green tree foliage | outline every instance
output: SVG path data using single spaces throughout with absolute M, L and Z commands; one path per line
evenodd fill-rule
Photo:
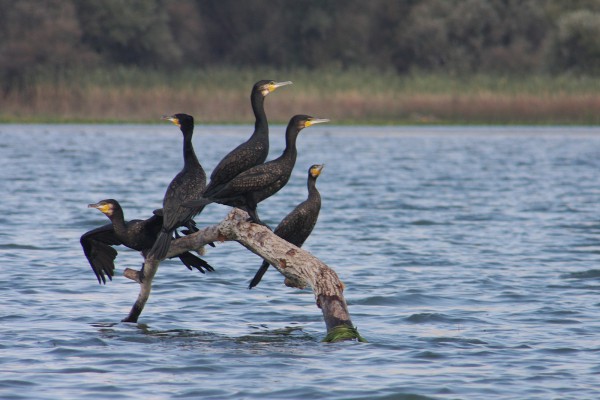
M 0 0 L 0 77 L 4 91 L 24 87 L 24 77 L 41 69 L 54 71 L 71 66 L 92 61 L 92 54 L 86 51 L 81 44 L 81 29 L 72 3 L 59 0 L 22 0 L 18 1 Z
M 516 73 L 545 71 L 599 74 L 600 3 L 596 0 L 402 0 L 293 0 L 102 0 L 86 1 L 64 0 L 0 0 L 0 77 L 5 90 L 14 87 L 39 71 L 56 71 L 80 66 L 103 65 L 109 66 L 128 65 L 157 69 L 198 68 L 223 65 L 239 67 L 268 66 L 278 68 L 367 68 L 404 73 L 414 70 L 442 71 L 459 75 L 491 71 Z
M 181 55 L 181 49 L 173 40 L 173 36 L 168 23 L 169 17 L 162 1 L 156 0 L 103 0 L 99 1 L 74 1 L 77 11 L 77 15 L 83 31 L 82 42 L 109 62 L 120 64 L 131 64 L 155 66 L 168 65 L 179 62 Z
M 550 48 L 551 64 L 555 71 L 564 71 L 581 72 L 593 74 L 600 74 L 600 12 L 594 12 L 587 10 L 579 10 L 564 14 L 558 21 L 557 28 L 553 35 L 553 39 Z
M 534 1 L 525 2 L 510 0 L 491 0 L 483 2 L 478 0 L 448 1 L 439 0 L 432 0 L 420 4 L 412 9 L 410 24 L 403 37 L 412 55 L 413 67 L 432 70 L 445 70 L 457 73 L 489 71 L 529 71 L 539 66 L 543 44 L 548 25 L 546 18 Z

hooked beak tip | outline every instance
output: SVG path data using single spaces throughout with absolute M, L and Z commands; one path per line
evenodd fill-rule
M 291 81 L 285 81 L 283 82 L 275 82 L 272 86 L 272 90 L 275 90 L 283 86 L 290 85 L 294 83 Z

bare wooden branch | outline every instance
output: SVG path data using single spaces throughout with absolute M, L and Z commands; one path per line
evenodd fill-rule
M 359 333 L 354 330 L 343 294 L 344 285 L 334 271 L 310 253 L 295 246 L 280 238 L 266 227 L 248 222 L 248 214 L 241 210 L 233 209 L 225 219 L 218 224 L 201 230 L 193 234 L 174 240 L 166 257 L 172 257 L 187 251 L 196 250 L 211 242 L 236 241 L 274 266 L 285 278 L 285 284 L 291 287 L 302 288 L 308 286 L 312 288 L 316 301 L 317 306 L 322 310 L 326 326 L 327 332 L 331 333 L 337 328 L 346 327 L 356 333 L 355 339 L 360 339 Z M 129 315 L 124 321 L 136 322 L 147 300 L 151 290 L 151 283 L 160 262 L 147 258 L 144 268 L 144 276 L 141 285 L 140 293 Z M 139 282 L 139 277 L 134 270 L 126 270 L 125 274 L 129 278 Z
M 149 297 L 151 290 L 151 286 L 153 278 L 159 266 L 159 262 L 151 258 L 147 258 L 145 261 L 143 271 L 143 280 L 140 279 L 142 273 L 131 269 L 127 269 L 123 272 L 125 276 L 140 283 L 140 291 L 136 300 L 128 316 L 121 321 L 126 322 L 137 322 L 138 319 Z

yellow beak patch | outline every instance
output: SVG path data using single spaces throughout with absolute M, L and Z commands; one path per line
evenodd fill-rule
M 107 204 L 104 204 L 97 208 L 103 213 L 106 214 L 112 209 L 111 205 Z

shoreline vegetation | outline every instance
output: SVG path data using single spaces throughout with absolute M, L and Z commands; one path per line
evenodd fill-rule
M 2 93 L 0 123 L 160 123 L 160 115 L 178 112 L 192 113 L 202 124 L 245 124 L 254 121 L 248 95 L 253 83 L 259 79 L 290 80 L 295 83 L 269 96 L 265 105 L 271 123 L 286 123 L 291 115 L 301 113 L 328 118 L 338 124 L 371 124 L 386 125 L 453 124 L 600 125 L 600 78 L 569 75 L 535 75 L 503 76 L 480 74 L 467 77 L 419 73 L 405 75 L 362 69 L 340 71 L 336 69 L 279 71 L 264 69 L 238 69 L 226 67 L 178 71 L 174 73 L 128 68 L 62 71 L 51 75 L 39 74 L 24 80 L 20 86 Z

